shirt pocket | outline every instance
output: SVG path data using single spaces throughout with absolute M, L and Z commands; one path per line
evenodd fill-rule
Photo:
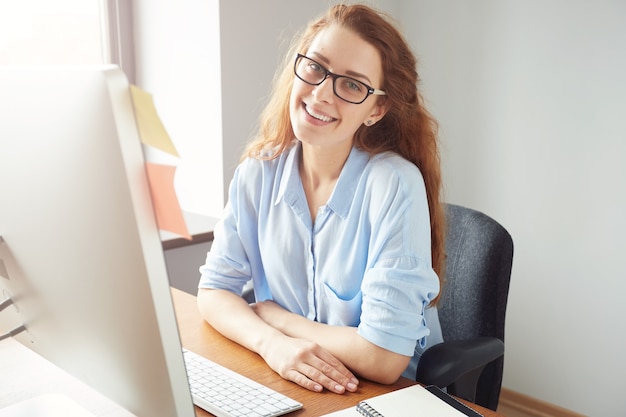
M 354 294 L 342 295 L 335 291 L 328 283 L 324 283 L 322 287 L 323 294 L 319 304 L 320 308 L 318 314 L 318 321 L 331 325 L 356 327 L 360 322 L 362 298 L 362 293 L 360 289 Z

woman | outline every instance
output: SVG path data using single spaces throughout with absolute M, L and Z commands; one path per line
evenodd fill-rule
M 282 71 L 275 80 L 272 97 L 262 116 L 258 136 L 252 141 L 234 175 L 224 216 L 216 229 L 214 243 L 201 270 L 198 303 L 204 318 L 223 335 L 258 353 L 279 375 L 315 392 L 325 389 L 338 393 L 358 390 L 358 377 L 391 384 L 403 374 L 413 378 L 420 354 L 426 347 L 442 341 L 436 309 L 444 256 L 443 238 L 444 216 L 439 199 L 441 183 L 435 122 L 424 108 L 419 92 L 415 58 L 401 35 L 380 13 L 361 5 L 336 5 L 297 38 Z M 248 280 L 252 280 L 257 302 L 250 306 L 239 294 Z

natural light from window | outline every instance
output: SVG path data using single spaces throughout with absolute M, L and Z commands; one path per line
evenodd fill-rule
M 104 63 L 102 47 L 101 12 L 101 0 L 0 0 L 0 65 L 96 65 Z

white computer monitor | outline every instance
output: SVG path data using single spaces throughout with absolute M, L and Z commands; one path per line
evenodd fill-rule
M 140 141 L 126 77 L 116 66 L 99 68 L 29 68 L 7 67 L 0 69 L 0 255 L 0 303 L 10 297 L 14 303 L 4 305 L 0 312 L 0 335 L 23 324 L 26 330 L 13 337 L 138 416 L 163 417 L 195 415 L 188 386 L 163 253 L 151 202 Z

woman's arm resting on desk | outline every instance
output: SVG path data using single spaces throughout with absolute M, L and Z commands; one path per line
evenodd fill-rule
M 360 376 L 379 383 L 390 384 L 396 382 L 408 365 L 411 357 L 398 354 L 377 346 L 360 336 L 355 327 L 341 326 L 332 326 L 312 321 L 299 315 L 288 312 L 272 301 L 265 301 L 254 305 L 254 309 L 258 316 L 271 326 L 288 336 L 307 339 L 316 342 L 329 351 Z
M 225 290 L 201 289 L 198 293 L 198 305 L 201 313 L 210 325 L 226 337 L 259 354 L 271 368 L 284 378 L 313 391 L 322 391 L 324 387 L 335 393 L 343 393 L 347 390 L 352 392 L 357 389 L 358 381 L 354 376 L 340 361 L 319 345 L 303 338 L 291 337 L 264 322 L 253 310 L 244 299 L 235 294 Z

